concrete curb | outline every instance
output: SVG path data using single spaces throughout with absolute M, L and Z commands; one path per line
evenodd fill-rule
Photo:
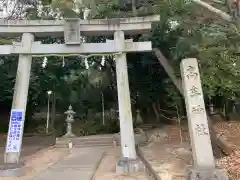
M 91 180 L 94 180 L 95 178 L 96 172 L 100 165 L 102 161 L 106 154 L 106 152 L 103 152 L 102 156 L 94 169 L 94 171 L 91 177 Z
M 146 169 L 146 172 L 149 177 L 154 180 L 162 180 L 162 178 L 156 173 L 152 167 L 145 158 L 141 149 L 139 146 L 136 146 L 136 150 L 137 154 L 141 160 L 144 165 Z

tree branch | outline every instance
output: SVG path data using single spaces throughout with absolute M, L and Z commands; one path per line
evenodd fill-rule
M 174 84 L 177 88 L 182 95 L 183 93 L 182 86 L 181 81 L 182 83 L 181 79 L 177 78 L 175 74 L 174 70 L 171 66 L 168 61 L 164 56 L 160 50 L 156 48 L 153 48 L 153 51 L 157 57 L 157 58 L 160 62 L 163 67 L 169 76 L 171 80 L 172 80 Z
M 203 1 L 199 0 L 191 0 L 194 2 L 199 5 L 200 5 L 205 8 L 221 17 L 223 19 L 230 22 L 233 21 L 233 17 L 223 11 L 216 8 Z

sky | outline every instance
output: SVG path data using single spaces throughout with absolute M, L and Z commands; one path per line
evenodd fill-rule
M 15 4 L 17 0 L 0 0 L 0 11 L 1 9 L 0 14 L 0 18 L 3 19 L 7 17 L 11 14 L 14 7 L 14 3 Z

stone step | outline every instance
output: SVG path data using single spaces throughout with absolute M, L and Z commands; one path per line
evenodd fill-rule
M 85 147 L 100 146 L 110 146 L 108 145 L 112 146 L 113 144 L 113 142 L 84 142 L 84 143 L 82 142 L 80 143 L 73 143 L 73 147 L 83 147 L 87 146 Z M 68 147 L 69 145 L 69 143 L 67 142 L 57 142 L 55 145 L 55 147 Z
M 153 124 L 142 124 L 144 125 L 140 125 L 139 128 L 144 129 L 151 129 L 155 127 L 155 125 Z
M 104 142 L 109 142 L 114 140 L 112 139 L 88 139 L 84 140 L 80 139 L 81 140 L 75 139 L 71 138 L 73 139 L 59 139 L 56 141 L 63 142 L 70 142 L 68 141 L 77 142 L 75 143 L 80 142 L 101 142 L 99 141 Z
M 113 136 L 113 134 L 108 134 L 106 135 L 96 135 L 82 136 L 72 137 L 66 138 L 68 137 L 62 137 L 56 139 L 74 139 L 78 140 L 93 139 L 111 139 Z
M 100 143 L 102 144 L 98 143 L 100 144 L 73 144 L 73 148 L 77 148 L 88 147 L 101 147 L 108 146 L 112 146 L 112 144 L 106 144 Z M 67 148 L 70 146 L 67 144 L 55 144 L 55 148 Z
M 101 147 L 112 146 L 112 144 L 76 144 L 78 145 L 73 145 L 73 148 L 77 148 L 92 147 Z M 56 143 L 55 148 L 69 148 L 68 144 L 57 144 Z
M 100 143 L 105 144 L 109 144 L 114 142 L 112 141 L 102 141 L 98 140 L 100 141 L 70 141 L 74 144 L 100 144 L 98 143 L 102 144 Z M 68 141 L 56 141 L 56 144 L 67 144 L 70 142 Z
M 113 141 L 113 139 L 91 139 L 87 140 L 89 139 L 83 140 L 69 139 L 65 140 L 64 138 L 64 140 L 60 139 L 61 140 L 56 140 L 56 143 L 69 143 L 69 141 L 70 141 L 75 144 L 84 143 L 100 143 L 98 142 L 107 143 L 112 143 Z
M 73 147 L 85 147 L 102 146 L 112 146 L 113 144 L 113 138 L 110 136 L 99 136 L 101 137 L 93 136 L 85 136 L 87 137 L 83 137 L 67 138 L 58 138 L 56 141 L 55 147 L 68 147 L 69 145 L 69 141 L 71 141 L 73 145 Z

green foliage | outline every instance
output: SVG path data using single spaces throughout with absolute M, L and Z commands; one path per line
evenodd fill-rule
M 236 31 L 230 26 L 214 25 L 210 24 L 210 25 L 201 26 L 196 28 L 192 33 L 179 40 L 176 47 L 175 51 L 175 55 L 183 51 L 188 52 L 181 56 L 184 56 L 181 58 L 190 57 L 194 57 L 198 58 L 200 66 L 200 70 L 202 78 L 203 88 L 204 86 L 204 92 L 210 99 L 215 96 L 222 96 L 228 99 L 233 99 L 239 98 L 240 93 L 239 89 L 240 71 L 238 50 L 240 37 Z M 196 37 L 194 40 L 192 36 Z
M 180 77 L 179 72 L 179 64 L 181 59 L 189 57 L 196 57 L 199 61 L 204 92 L 205 97 L 209 100 L 220 97 L 225 99 L 237 101 L 240 95 L 240 81 L 239 46 L 240 39 L 239 30 L 234 26 L 217 21 L 212 17 L 207 16 L 202 16 L 200 9 L 196 4 L 186 4 L 182 1 L 173 1 L 155 0 L 153 4 L 147 2 L 136 6 L 138 16 L 157 14 L 161 15 L 161 21 L 154 24 L 151 32 L 145 34 L 134 36 L 127 36 L 135 41 L 151 40 L 154 47 L 160 48 L 165 57 L 169 59 L 169 63 L 172 65 L 176 72 L 177 77 Z M 48 62 L 47 66 L 44 70 L 41 66 L 43 58 L 34 58 L 32 66 L 32 70 L 28 103 L 28 115 L 30 119 L 33 112 L 37 111 L 46 106 L 47 100 L 46 90 L 51 90 L 56 92 L 56 105 L 58 111 L 63 112 L 69 104 L 73 105 L 74 109 L 78 114 L 86 115 L 89 109 L 94 109 L 97 113 L 102 111 L 101 96 L 104 95 L 104 104 L 105 108 L 115 108 L 117 103 L 117 95 L 115 65 L 111 58 L 107 58 L 104 66 L 101 65 L 101 57 L 88 58 L 88 62 L 91 68 L 86 69 L 83 58 L 79 57 L 48 57 Z M 131 100 L 134 112 L 136 108 L 142 109 L 142 112 L 151 114 L 153 111 L 153 104 L 160 103 L 161 107 L 171 109 L 182 103 L 182 98 L 159 63 L 154 54 L 150 53 L 135 53 L 127 55 L 128 63 L 128 69 L 131 93 Z M 126 7 L 120 2 L 116 0 L 92 0 L 88 1 L 84 0 L 75 3 L 71 0 L 64 0 L 58 1 L 42 1 L 43 7 L 39 16 L 36 5 L 32 6 L 27 15 L 29 19 L 51 19 L 63 17 L 83 17 L 82 9 L 86 7 L 90 8 L 91 12 L 89 18 L 100 18 L 129 17 L 134 15 L 131 8 Z M 0 71 L 1 75 L 0 94 L 0 103 L 10 107 L 11 105 L 14 84 L 17 64 L 17 57 L 8 56 L 0 58 Z M 105 126 L 101 125 L 101 119 L 88 119 L 81 129 L 83 135 L 107 132 L 117 132 L 118 127 L 117 121 L 113 122 L 109 121 Z M 42 42 L 47 43 L 63 42 L 63 39 L 57 38 L 39 38 Z M 107 37 L 88 37 L 87 42 L 104 42 Z M 0 39 L 0 44 L 10 44 L 12 39 Z M 58 131 L 61 134 L 64 128 L 60 127 Z
M 8 124 L 6 122 L 5 124 L 1 124 L 0 129 L 0 133 L 7 133 L 8 131 Z
M 101 121 L 97 120 L 99 121 L 93 120 L 87 120 L 86 123 L 85 122 L 83 126 L 80 130 L 80 135 L 91 135 L 100 134 L 113 133 L 117 133 L 119 132 L 119 128 L 117 123 L 111 122 L 106 122 L 106 123 L 104 126 Z

